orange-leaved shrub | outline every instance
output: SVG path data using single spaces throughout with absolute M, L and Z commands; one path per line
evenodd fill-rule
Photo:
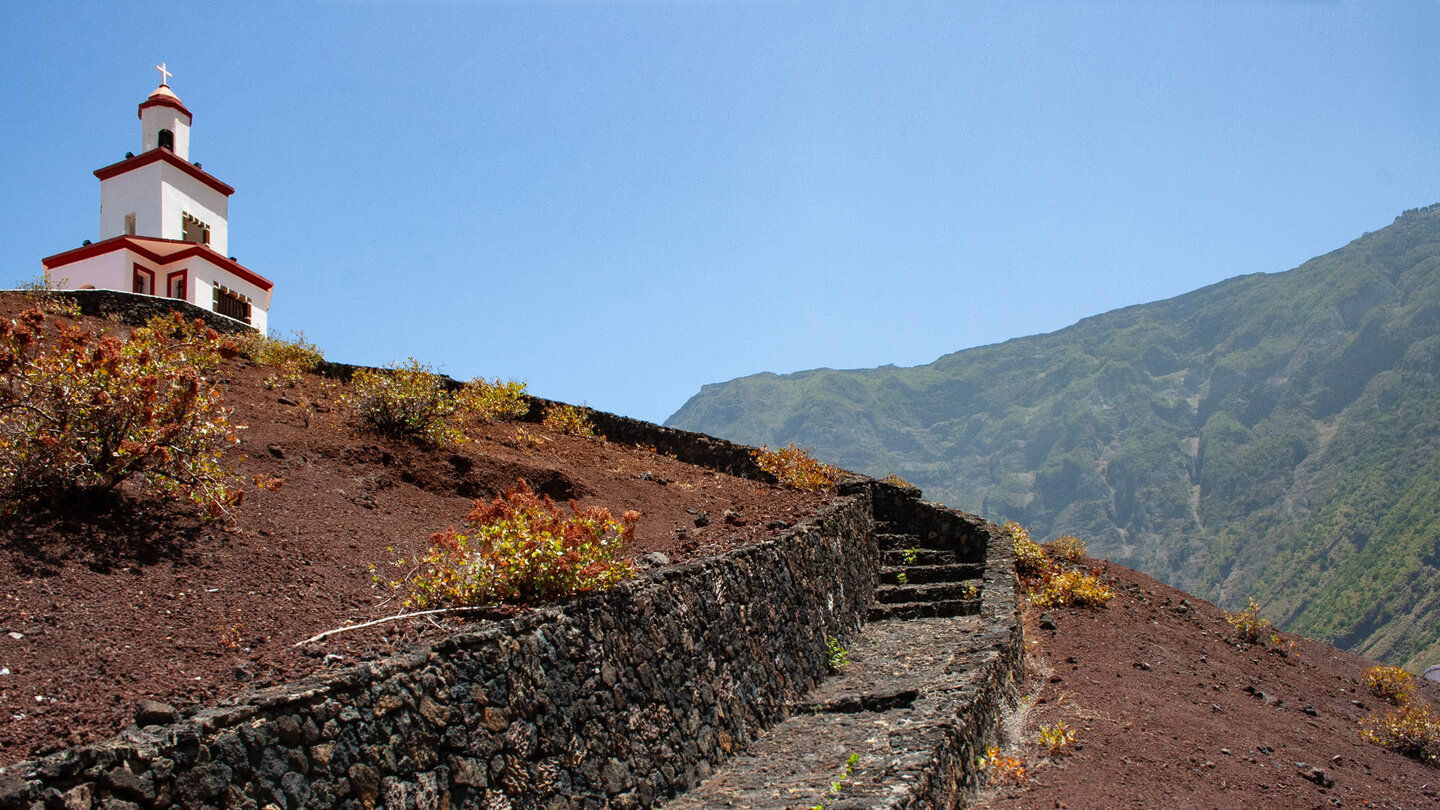
M 1234 629 L 1241 640 L 1251 644 L 1264 644 L 1271 628 L 1270 622 L 1259 615 L 1259 606 L 1253 598 L 1248 599 L 1247 607 L 1238 613 L 1226 613 L 1225 620 Z
M 612 586 L 634 575 L 634 564 L 621 556 L 631 540 L 639 513 L 628 510 L 618 522 L 607 509 L 578 507 L 572 500 L 568 515 L 547 498 L 535 495 L 523 479 L 488 504 L 477 501 L 462 531 L 451 530 L 435 534 L 417 572 L 409 582 L 408 606 L 421 608 L 442 605 L 472 607 L 502 602 L 530 602 L 558 598 Z
M 773 450 L 765 446 L 753 451 L 752 455 L 760 468 L 775 476 L 782 486 L 807 492 L 828 492 L 834 489 L 842 472 L 837 468 L 819 461 L 812 456 L 806 448 L 799 447 L 793 444 Z
M 128 336 L 102 335 L 58 321 L 47 331 L 44 314 L 37 309 L 0 324 L 0 510 L 7 512 L 44 503 L 108 495 L 126 481 L 137 481 L 142 493 L 191 500 L 212 517 L 224 514 L 242 496 L 222 462 L 225 451 L 239 443 L 217 387 L 203 377 L 223 359 L 236 356 L 236 346 L 199 322 L 187 322 L 178 314 L 154 319 Z

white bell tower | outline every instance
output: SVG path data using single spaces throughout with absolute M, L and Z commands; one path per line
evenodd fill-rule
M 140 151 L 145 152 L 157 148 L 167 148 L 182 160 L 188 160 L 189 148 L 189 132 L 192 120 L 190 112 L 168 86 L 168 79 L 171 74 L 163 63 L 155 68 L 162 74 L 162 83 L 139 107 L 139 115 L 142 125 L 142 142 Z

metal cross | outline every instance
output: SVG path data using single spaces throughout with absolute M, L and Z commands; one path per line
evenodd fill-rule
M 166 63 L 162 61 L 162 64 L 154 68 L 158 71 L 162 73 L 162 79 L 161 86 L 168 86 L 168 78 L 173 74 L 166 69 Z

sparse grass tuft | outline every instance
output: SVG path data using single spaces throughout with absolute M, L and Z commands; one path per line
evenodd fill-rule
M 782 486 L 807 492 L 828 492 L 833 490 L 840 477 L 841 471 L 837 468 L 817 460 L 804 448 L 790 444 L 782 448 L 771 450 L 765 446 L 751 452 L 759 467 L 775 476 Z
M 885 477 L 881 479 L 882 482 L 905 488 L 913 488 L 912 484 L 894 472 L 889 472 Z

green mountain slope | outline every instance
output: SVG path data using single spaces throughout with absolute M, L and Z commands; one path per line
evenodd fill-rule
M 1440 205 L 1403 214 L 1390 226 L 1288 272 L 1234 278 L 1169 300 L 1108 312 L 1059 331 L 949 354 L 926 366 L 756 375 L 705 387 L 666 423 L 753 444 L 802 443 L 832 463 L 876 475 L 894 471 L 923 488 L 928 497 L 996 519 L 1021 520 L 1037 535 L 1077 534 L 1097 553 L 1231 607 L 1253 595 L 1281 626 L 1411 668 L 1440 659 Z

